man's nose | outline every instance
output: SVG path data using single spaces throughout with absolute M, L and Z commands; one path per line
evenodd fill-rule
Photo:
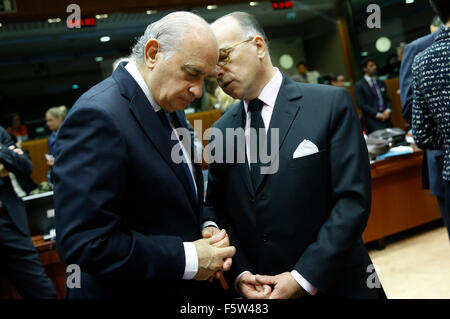
M 216 79 L 220 79 L 223 76 L 224 72 L 223 68 L 219 66 L 216 66 L 215 73 L 214 71 L 214 76 Z
M 197 84 L 189 88 L 190 93 L 194 95 L 196 99 L 197 98 L 201 98 L 202 96 L 202 94 L 203 82 L 199 84 Z

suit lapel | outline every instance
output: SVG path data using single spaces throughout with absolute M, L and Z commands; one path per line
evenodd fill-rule
M 113 74 L 113 76 L 119 85 L 122 95 L 130 101 L 129 107 L 131 112 L 134 116 L 139 125 L 146 135 L 154 145 L 156 149 L 169 166 L 174 173 L 176 177 L 182 184 L 193 207 L 197 209 L 197 204 L 187 178 L 186 173 L 181 165 L 176 164 L 171 160 L 172 143 L 167 137 L 166 132 L 162 124 L 149 101 L 136 82 L 128 72 L 124 68 L 125 64 L 121 64 Z
M 279 156 L 279 152 L 285 139 L 300 108 L 300 102 L 299 100 L 302 96 L 301 92 L 299 88 L 299 84 L 291 80 L 284 75 L 283 76 L 283 80 L 275 104 L 270 123 L 267 136 L 268 149 L 271 148 L 272 129 L 279 129 L 279 144 L 277 149 L 271 151 L 270 155 L 272 159 L 277 158 L 274 156 Z M 262 182 L 267 175 L 260 174 L 256 184 L 256 188 L 255 191 L 257 191 Z M 274 155 L 271 154 L 275 151 Z
M 204 187 L 203 182 L 203 175 L 202 170 L 200 164 L 194 162 L 195 157 L 194 152 L 195 152 L 194 143 L 194 139 L 193 135 L 190 141 L 190 145 L 184 147 L 189 147 L 190 151 L 190 158 L 193 168 L 193 173 L 196 185 L 197 185 L 197 197 L 198 201 L 197 202 L 198 204 L 202 203 Z M 182 115 L 178 112 L 174 112 L 174 113 L 182 127 L 188 130 L 187 124 L 186 123 L 187 119 L 185 118 L 180 118 L 184 115 Z

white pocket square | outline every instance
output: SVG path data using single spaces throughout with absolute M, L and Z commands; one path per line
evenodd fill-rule
M 317 147 L 314 143 L 310 141 L 305 139 L 299 144 L 295 151 L 293 155 L 293 159 L 302 157 L 314 154 L 314 153 L 318 153 L 319 151 Z

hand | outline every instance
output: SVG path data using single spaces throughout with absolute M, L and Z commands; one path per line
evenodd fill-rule
M 231 257 L 235 254 L 236 250 L 234 246 L 224 247 L 215 247 L 214 244 L 223 244 L 226 237 L 227 236 L 225 230 L 222 230 L 211 237 L 198 240 L 193 242 L 197 251 L 198 259 L 198 271 L 194 278 L 196 280 L 206 280 L 215 275 L 215 273 L 222 270 L 226 271 L 230 269 L 231 265 Z M 226 258 L 230 258 L 230 262 L 225 263 Z
M 16 153 L 20 155 L 23 155 L 24 153 L 22 149 L 18 148 L 14 145 L 10 145 L 12 146 L 9 146 L 9 149 L 14 151 Z
M 52 157 L 47 160 L 47 164 L 50 166 L 54 166 L 55 159 L 56 158 Z
M 220 231 L 217 227 L 213 226 L 206 226 L 202 231 L 202 237 L 205 238 L 210 238 L 216 234 L 220 232 Z M 228 247 L 230 244 L 228 235 L 226 234 L 225 238 L 218 242 L 213 243 L 213 246 L 218 247 Z M 209 278 L 209 282 L 213 282 L 215 276 L 216 279 L 220 279 L 220 277 L 223 272 L 221 271 L 217 271 L 214 276 Z M 224 261 L 224 266 L 228 269 L 231 267 L 232 259 L 227 257 Z
M 256 275 L 256 281 L 261 285 L 274 285 L 272 292 L 269 299 L 298 299 L 303 297 L 308 294 L 297 282 L 293 277 L 290 272 L 285 272 L 275 276 L 266 276 Z
M 385 112 L 384 110 L 383 113 L 385 116 L 385 120 L 389 119 L 389 118 L 391 114 L 386 108 Z
M 247 272 L 242 275 L 239 279 L 237 286 L 239 292 L 247 299 L 267 299 L 270 295 L 272 291 L 271 287 L 265 284 L 261 284 L 256 281 L 256 276 L 251 273 L 252 272 Z

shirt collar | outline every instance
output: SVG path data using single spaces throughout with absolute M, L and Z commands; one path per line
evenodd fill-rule
M 364 77 L 369 84 L 372 85 L 372 81 L 375 81 L 376 79 L 375 77 L 371 77 L 365 74 Z
M 149 89 L 137 67 L 133 60 L 130 60 L 125 67 L 125 68 L 130 74 L 137 83 L 149 101 L 155 112 L 157 112 L 162 109 L 156 102 L 153 97 Z
M 281 73 L 278 68 L 274 67 L 276 71 L 276 72 L 272 79 L 268 82 L 259 95 L 258 98 L 259 99 L 263 102 L 265 106 L 270 106 L 268 107 L 274 108 L 275 102 L 281 86 L 283 78 Z M 248 105 L 249 101 L 244 100 L 244 106 L 246 113 L 248 110 Z

